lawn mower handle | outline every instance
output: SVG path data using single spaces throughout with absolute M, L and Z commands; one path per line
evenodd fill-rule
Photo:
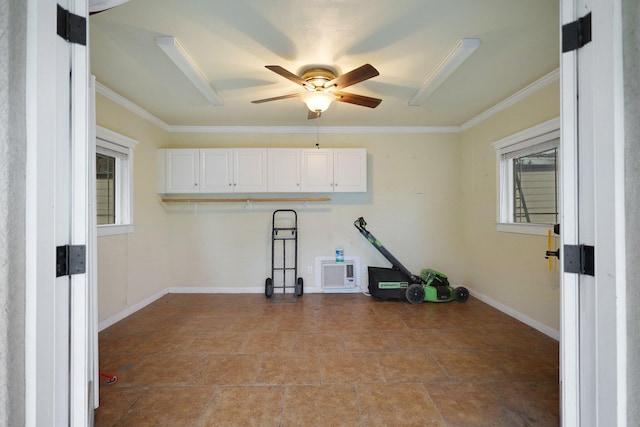
M 424 283 L 424 280 L 420 277 L 413 274 L 393 255 L 384 247 L 380 241 L 376 239 L 374 235 L 369 232 L 366 228 L 366 222 L 362 216 L 354 222 L 354 225 L 365 238 L 388 260 L 392 264 L 393 268 L 400 271 L 410 278 L 413 283 Z

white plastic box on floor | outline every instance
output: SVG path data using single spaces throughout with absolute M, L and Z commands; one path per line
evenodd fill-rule
M 336 257 L 315 257 L 316 286 L 321 289 L 323 293 L 355 293 L 360 292 L 360 262 L 359 257 L 344 257 L 344 262 L 336 262 Z

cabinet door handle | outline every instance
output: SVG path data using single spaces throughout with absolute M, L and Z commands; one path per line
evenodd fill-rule
M 197 188 L 198 184 L 199 183 L 194 183 L 194 187 L 195 185 Z

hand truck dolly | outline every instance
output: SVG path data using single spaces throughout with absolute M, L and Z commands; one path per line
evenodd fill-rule
M 273 301 L 277 299 L 285 299 L 287 295 L 287 289 L 293 290 L 292 300 L 295 301 L 299 297 L 303 295 L 303 279 L 297 276 L 297 259 L 298 237 L 297 214 L 295 210 L 289 209 L 280 209 L 273 212 L 272 220 L 271 247 L 271 277 L 267 278 L 265 282 L 265 296 Z M 291 258 L 291 250 L 293 250 L 293 266 L 287 264 L 287 249 L 289 249 L 289 258 Z M 277 262 L 276 251 L 282 256 L 282 262 Z M 275 247 L 281 245 L 281 249 Z M 281 289 L 281 293 L 275 291 Z

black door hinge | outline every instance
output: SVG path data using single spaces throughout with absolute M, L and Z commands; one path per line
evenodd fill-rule
M 562 30 L 562 52 L 565 53 L 581 48 L 592 40 L 592 26 L 591 11 L 586 15 L 573 22 L 563 25 Z
M 73 14 L 59 5 L 57 5 L 57 34 L 67 41 L 76 44 L 86 46 L 87 33 L 86 28 L 87 23 L 85 17 Z
M 594 246 L 582 245 L 564 245 L 564 271 L 568 273 L 574 273 L 594 276 L 595 270 L 595 265 Z
M 84 274 L 86 271 L 86 245 L 66 245 L 56 247 L 56 277 L 78 274 Z

